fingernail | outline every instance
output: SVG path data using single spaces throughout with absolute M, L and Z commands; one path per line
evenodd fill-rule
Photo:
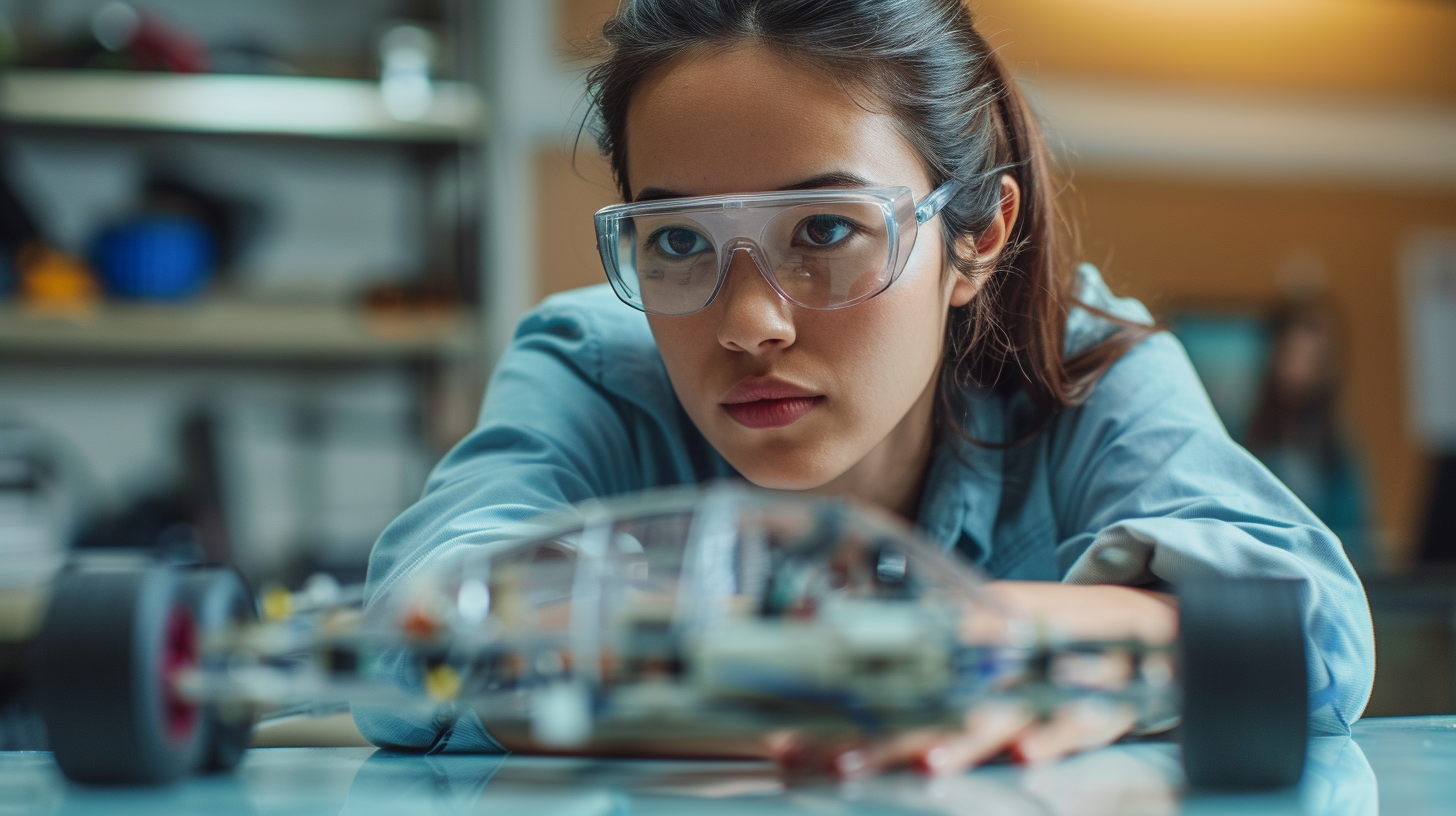
M 1007 747 L 1006 752 L 1013 763 L 1019 765 L 1028 765 L 1030 761 L 1024 749 L 1020 743 L 1017 743 Z
M 950 752 L 943 747 L 934 747 L 920 755 L 915 762 L 917 769 L 923 773 L 932 774 L 937 774 L 947 769 L 951 759 Z
M 779 743 L 768 745 L 769 755 L 777 762 L 784 765 L 791 765 L 802 761 L 805 752 L 803 744 L 793 741 L 784 741 Z
M 835 770 L 841 776 L 848 777 L 856 774 L 865 768 L 867 760 L 865 754 L 858 750 L 849 750 L 838 755 L 835 760 Z

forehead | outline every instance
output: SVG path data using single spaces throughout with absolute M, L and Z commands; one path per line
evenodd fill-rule
M 851 172 L 877 185 L 910 186 L 919 196 L 928 192 L 929 180 L 913 148 L 900 133 L 893 115 L 875 110 L 824 75 L 784 59 L 759 46 L 745 46 L 724 52 L 689 54 L 652 73 L 638 88 L 628 109 L 626 121 L 627 172 L 634 193 L 652 186 L 693 196 L 771 190 L 830 172 Z

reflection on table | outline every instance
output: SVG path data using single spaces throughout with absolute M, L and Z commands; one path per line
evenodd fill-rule
M 1157 814 L 1296 813 L 1372 816 L 1378 812 L 1376 775 L 1356 741 L 1342 736 L 1312 739 L 1305 777 L 1298 789 L 1232 796 L 1184 792 L 1176 746 L 1164 742 L 1120 745 L 1041 767 L 992 766 L 959 776 L 931 779 L 909 773 L 843 783 L 826 781 L 786 784 L 772 765 L 755 762 L 650 761 L 473 755 L 413 755 L 363 749 L 260 749 L 252 751 L 236 775 L 192 780 L 169 788 L 141 789 L 86 788 L 64 782 L 47 753 L 0 752 L 0 814 L 205 813 L 209 816 L 335 813 L 345 816 L 400 813 L 613 816 L 617 814 L 723 814 L 751 812 L 759 816 L 782 813 L 999 815 L 1026 814 L 1153 816 Z M 1447 752 L 1456 749 L 1456 728 L 1445 724 Z

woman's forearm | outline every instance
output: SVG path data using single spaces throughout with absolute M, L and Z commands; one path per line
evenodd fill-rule
M 1152 644 L 1170 644 L 1177 636 L 1178 607 L 1176 598 L 1168 594 L 1119 585 L 1079 585 L 1037 581 L 994 581 L 989 584 L 991 593 L 1010 609 L 1033 617 L 1060 636 L 1077 639 L 1107 639 L 1134 638 Z

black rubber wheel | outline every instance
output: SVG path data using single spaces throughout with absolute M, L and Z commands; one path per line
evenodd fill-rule
M 206 644 L 209 637 L 225 633 L 236 624 L 256 622 L 257 615 L 252 596 L 237 573 L 228 568 L 200 567 L 179 574 L 179 596 L 193 612 L 202 643 Z M 202 752 L 198 767 L 201 772 L 226 772 L 236 767 L 251 741 L 252 730 L 257 718 L 256 707 L 249 703 L 225 700 L 205 703 L 201 708 Z M 211 666 L 222 657 L 208 654 L 205 649 L 202 655 L 203 666 Z
M 181 671 L 195 663 L 197 654 L 196 628 L 189 608 L 180 601 L 176 574 L 163 566 L 111 570 L 75 569 L 59 574 L 34 650 L 35 694 L 51 748 L 62 771 L 76 781 L 95 783 L 160 783 L 191 772 L 202 748 L 199 709 L 176 694 L 173 682 Z
M 1219 578 L 1191 581 L 1179 585 L 1181 677 L 1183 689 L 1182 743 L 1184 768 L 1189 784 L 1195 788 L 1264 789 L 1295 785 L 1302 774 L 1307 742 L 1308 698 L 1300 580 Z

